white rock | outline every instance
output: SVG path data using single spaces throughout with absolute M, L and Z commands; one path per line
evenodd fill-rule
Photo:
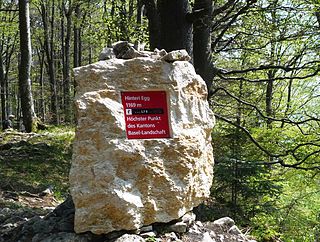
M 203 226 L 202 222 L 200 221 L 196 221 L 195 224 L 196 225 L 200 228 L 204 227 Z
M 196 219 L 196 215 L 194 213 L 190 212 L 188 213 L 186 213 L 182 218 L 182 222 L 186 223 L 188 226 L 189 226 L 194 223 Z
M 213 163 L 211 140 L 211 131 L 213 127 L 213 115 L 207 101 L 207 91 L 205 83 L 200 76 L 196 74 L 192 65 L 184 60 L 171 63 L 144 57 L 129 60 L 113 59 L 102 61 L 75 69 L 75 78 L 77 85 L 75 101 L 77 118 L 77 129 L 73 149 L 73 159 L 70 174 L 70 187 L 75 207 L 75 231 L 79 233 L 89 231 L 98 234 L 121 230 L 136 230 L 143 226 L 158 222 L 168 222 L 179 218 L 199 204 L 210 195 Z M 171 138 L 163 139 L 127 139 L 123 107 L 121 101 L 120 91 L 130 91 L 133 90 L 162 90 L 166 92 L 169 106 Z
M 215 232 L 213 231 L 209 231 L 209 234 L 211 238 L 215 238 L 217 236 Z
M 216 225 L 222 226 L 229 229 L 230 228 L 235 225 L 235 224 L 234 220 L 229 217 L 224 217 L 222 218 L 221 218 L 217 220 L 216 220 L 212 223 Z
M 178 222 L 172 225 L 170 225 L 168 229 L 173 232 L 178 233 L 185 233 L 187 230 L 187 224 L 183 222 Z
M 194 225 L 195 226 L 193 226 L 190 228 L 189 228 L 188 232 L 192 234 L 202 234 L 202 233 L 198 227 Z
M 153 231 L 149 232 L 140 233 L 140 236 L 143 238 L 147 238 L 145 239 L 152 237 L 150 238 L 154 238 L 158 235 L 154 232 Z
M 213 240 L 210 236 L 208 232 L 205 232 L 203 235 L 203 237 L 201 241 L 202 242 L 215 242 L 215 240 Z
M 235 225 L 233 225 L 228 231 L 228 233 L 235 235 L 242 235 L 242 233 L 239 228 Z
M 129 234 L 124 234 L 124 235 L 114 241 L 115 242 L 145 242 L 145 240 L 141 237 L 137 235 Z

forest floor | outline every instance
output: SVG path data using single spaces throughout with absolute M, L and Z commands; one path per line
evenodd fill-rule
M 74 135 L 73 129 L 69 128 L 53 128 L 44 132 L 38 133 L 21 133 L 14 130 L 9 130 L 0 133 L 0 234 L 13 228 L 24 222 L 27 219 L 36 215 L 42 216 L 53 210 L 56 206 L 64 200 L 68 193 L 68 174 L 70 166 L 71 156 L 71 146 Z

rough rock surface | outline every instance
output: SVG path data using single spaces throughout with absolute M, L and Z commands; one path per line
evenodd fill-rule
M 146 57 L 141 57 L 128 60 L 112 59 L 81 67 L 75 69 L 75 78 L 77 83 L 76 102 L 77 118 L 78 122 L 73 153 L 73 159 L 70 175 L 71 194 L 76 207 L 75 218 L 75 231 L 79 233 L 87 231 L 99 234 L 122 230 L 136 230 L 143 226 L 158 222 L 165 223 L 179 218 L 199 204 L 209 196 L 212 179 L 212 170 L 213 162 L 211 142 L 211 131 L 213 127 L 213 115 L 207 102 L 207 91 L 205 83 L 200 76 L 196 74 L 192 65 L 185 61 L 176 61 L 172 63 Z M 123 108 L 121 102 L 120 91 L 139 90 L 163 90 L 167 92 L 169 108 L 171 129 L 171 139 L 127 139 Z
M 143 227 L 139 230 L 133 231 L 125 231 L 113 232 L 108 234 L 96 235 L 90 232 L 80 234 L 76 234 L 73 228 L 74 214 L 74 205 L 70 196 L 67 200 L 47 215 L 41 214 L 41 216 L 32 213 L 28 210 L 23 211 L 4 208 L 0 212 L 2 216 L 0 220 L 0 242 L 93 242 L 142 242 L 146 241 L 165 242 L 223 242 L 256 242 L 247 235 L 243 234 L 234 224 L 233 220 L 227 217 L 211 222 L 202 223 L 195 220 L 195 214 L 189 213 L 182 217 L 181 219 L 168 224 L 154 224 L 149 226 Z M 188 229 L 184 234 L 173 230 L 177 223 L 180 227 L 183 222 Z M 8 223 L 13 224 L 10 230 Z

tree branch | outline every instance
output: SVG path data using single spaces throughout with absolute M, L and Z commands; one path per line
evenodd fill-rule
M 305 170 L 314 170 L 316 169 L 320 170 L 320 166 L 302 167 L 301 165 L 305 163 L 309 158 L 319 153 L 320 153 L 320 149 L 312 152 L 307 155 L 302 159 L 298 159 L 294 153 L 296 151 L 300 148 L 308 145 L 320 147 L 320 144 L 315 144 L 310 142 L 299 144 L 294 148 L 289 150 L 286 150 L 284 153 L 280 154 L 276 154 L 271 152 L 262 146 L 250 133 L 246 128 L 233 122 L 230 120 L 218 114 L 214 114 L 216 118 L 232 125 L 238 128 L 245 133 L 255 146 L 265 153 L 267 155 L 270 157 L 276 158 L 276 160 L 274 161 L 268 162 L 264 162 L 265 165 L 279 164 L 284 167 L 286 167 Z M 294 157 L 297 162 L 293 164 L 289 164 L 284 162 L 284 160 L 280 158 L 283 157 L 290 155 L 290 154 Z M 315 140 L 318 141 L 320 140 Z
M 251 68 L 240 70 L 233 70 L 229 71 L 220 69 L 220 73 L 224 75 L 240 74 L 244 74 L 250 72 L 255 72 L 265 70 L 276 69 L 280 69 L 286 72 L 301 70 L 310 69 L 310 66 L 308 65 L 320 64 L 320 61 L 318 60 L 314 60 L 316 61 L 311 61 L 306 63 L 301 66 L 293 67 L 281 65 L 260 65 L 259 67 Z
M 259 144 L 259 142 L 254 139 L 254 138 L 246 128 L 233 122 L 230 120 L 218 114 L 215 114 L 215 116 L 216 118 L 228 123 L 242 130 L 248 137 L 253 143 L 255 145 L 262 151 L 266 154 L 271 157 L 277 158 L 282 156 L 286 156 L 288 154 L 281 154 L 283 155 L 275 154 L 270 152 Z
M 244 81 L 252 83 L 258 83 L 271 81 L 282 80 L 301 80 L 316 76 L 319 72 L 320 70 L 319 66 L 313 73 L 303 76 L 287 76 L 289 77 L 284 76 L 272 78 L 264 79 L 256 79 L 254 80 L 242 77 L 226 77 L 222 75 L 224 75 L 224 71 L 220 69 L 216 69 L 219 71 L 216 73 L 221 79 L 229 81 Z
M 212 44 L 212 49 L 216 49 L 215 48 L 218 43 L 222 38 L 226 32 L 230 27 L 237 19 L 240 15 L 244 14 L 251 6 L 252 5 L 258 1 L 256 0 L 249 0 L 244 7 L 243 7 L 236 13 L 232 16 L 230 20 L 225 26 L 217 37 L 215 41 Z
M 216 88 L 211 94 L 212 95 L 216 94 L 220 90 L 224 92 L 229 96 L 239 102 L 243 104 L 251 107 L 258 112 L 258 113 L 261 117 L 265 119 L 274 121 L 279 122 L 287 123 L 288 124 L 299 125 L 307 122 L 314 121 L 320 121 L 320 119 L 318 118 L 313 117 L 309 117 L 309 119 L 307 119 L 299 121 L 294 121 L 287 118 L 274 118 L 263 114 L 261 110 L 259 108 L 252 104 L 243 100 L 232 94 L 227 90 L 225 88 L 219 87 L 220 88 Z
M 0 12 L 17 12 L 20 10 L 16 9 L 0 9 Z

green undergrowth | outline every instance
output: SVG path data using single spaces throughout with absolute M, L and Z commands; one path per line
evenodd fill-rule
M 27 191 L 33 193 L 38 193 L 49 187 L 53 189 L 54 195 L 57 199 L 62 199 L 67 195 L 69 186 L 68 181 L 68 175 L 71 161 L 72 151 L 72 142 L 74 138 L 74 127 L 49 127 L 47 130 L 30 134 L 17 132 L 13 130 L 0 133 L 0 189 L 4 191 L 16 191 L 14 192 Z

